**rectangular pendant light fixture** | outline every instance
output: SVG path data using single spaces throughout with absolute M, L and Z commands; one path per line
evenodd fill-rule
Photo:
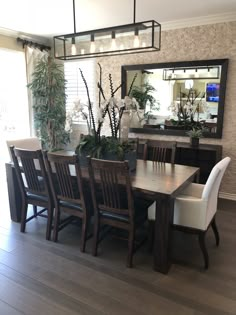
M 163 69 L 163 80 L 174 80 L 203 79 L 219 79 L 220 71 L 220 67 L 218 66 L 210 66 L 206 67 L 193 67 L 179 68 L 175 68 Z
M 135 13 L 136 1 L 134 0 L 134 23 L 82 32 L 76 32 L 75 13 L 75 5 L 74 0 L 73 1 L 74 32 L 75 33 L 57 36 L 54 37 L 54 52 L 55 58 L 63 60 L 69 60 L 91 58 L 124 54 L 128 54 L 155 51 L 160 50 L 161 40 L 161 26 L 157 21 L 152 20 L 141 22 L 135 22 Z

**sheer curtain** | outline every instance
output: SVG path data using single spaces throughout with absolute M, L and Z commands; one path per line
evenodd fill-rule
M 37 48 L 33 48 L 28 46 L 25 46 L 25 54 L 26 66 L 27 84 L 31 83 L 32 79 L 32 75 L 35 69 L 38 60 L 44 57 L 49 56 L 48 52 L 44 50 L 42 51 Z M 32 92 L 29 88 L 28 91 L 28 103 L 29 115 L 30 127 L 30 131 L 31 137 L 35 135 L 34 123 L 33 114 L 33 101 Z
M 0 99 L 0 153 L 1 151 L 0 161 L 9 160 L 8 149 L 7 151 L 6 140 L 11 139 L 22 138 L 29 137 L 30 133 L 29 122 L 28 109 L 27 86 L 26 88 L 27 83 L 25 67 L 25 56 L 23 51 L 18 51 L 4 48 L 0 48 L 0 84 L 1 88 Z

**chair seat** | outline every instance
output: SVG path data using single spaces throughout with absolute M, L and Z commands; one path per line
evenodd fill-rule
M 29 201 L 30 203 L 30 200 L 45 202 L 48 202 L 48 198 L 47 196 L 32 194 L 33 193 L 28 193 L 26 194 Z
M 69 208 L 75 210 L 81 211 L 82 212 L 83 210 L 81 206 L 81 205 L 74 203 L 64 201 L 60 201 L 59 203 L 60 207 L 64 207 Z
M 100 215 L 104 218 L 118 221 L 126 223 L 130 222 L 129 221 L 129 217 L 125 215 L 122 215 L 109 212 L 101 211 L 100 210 Z M 135 212 L 134 219 L 135 223 L 137 223 L 145 221 L 147 218 L 147 212 L 145 208 L 137 207 L 135 208 Z

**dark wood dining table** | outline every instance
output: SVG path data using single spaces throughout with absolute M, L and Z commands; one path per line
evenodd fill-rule
M 171 224 L 173 221 L 173 212 L 174 198 L 192 181 L 199 176 L 200 168 L 175 164 L 155 162 L 149 161 L 137 160 L 136 170 L 131 173 L 132 186 L 134 190 L 142 194 L 146 198 L 156 201 L 156 210 L 155 231 L 154 246 L 153 250 L 154 258 L 154 269 L 164 274 L 168 273 L 171 263 L 170 254 L 169 256 L 170 244 Z M 11 216 L 14 221 L 12 214 L 17 211 L 16 207 L 19 208 L 19 189 L 17 183 L 14 172 L 14 166 L 7 162 L 6 166 Z M 71 156 L 72 152 L 59 151 L 55 154 L 67 154 Z M 86 177 L 88 173 L 86 169 L 81 172 Z M 18 205 L 16 205 L 14 201 L 18 201 Z

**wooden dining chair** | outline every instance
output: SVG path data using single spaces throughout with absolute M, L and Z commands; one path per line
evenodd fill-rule
M 148 160 L 160 162 L 164 162 L 175 163 L 176 149 L 176 142 L 174 141 L 169 141 L 151 140 L 147 140 L 145 144 L 144 145 L 143 156 L 143 160 Z
M 105 225 L 127 231 L 128 231 L 128 249 L 127 266 L 132 268 L 133 255 L 135 251 L 144 241 L 144 239 L 135 247 L 135 232 L 136 228 L 143 225 L 147 218 L 147 208 L 142 208 L 142 203 L 136 202 L 132 189 L 128 163 L 127 161 L 111 161 L 94 159 L 89 158 L 89 170 L 91 189 L 94 208 L 94 227 L 93 250 L 93 256 L 97 255 L 98 244 L 101 240 L 100 233 Z
M 14 148 L 14 146 L 10 146 L 11 157 L 14 164 L 15 169 L 21 195 L 22 202 L 21 211 L 21 232 L 25 232 L 26 224 L 29 221 L 39 216 L 47 218 L 46 239 L 49 240 L 51 234 L 52 222 L 54 206 L 50 189 L 47 175 L 41 150 L 32 151 L 18 148 Z M 34 214 L 28 217 L 27 216 L 28 204 L 33 205 Z M 38 210 L 37 206 L 44 209 Z M 44 213 L 47 211 L 47 214 Z
M 92 206 L 90 191 L 85 192 L 85 185 L 82 179 L 81 171 L 77 155 L 69 156 L 56 155 L 56 154 L 44 152 L 44 157 L 54 201 L 55 207 L 55 216 L 53 232 L 53 239 L 56 243 L 58 239 L 58 234 L 62 229 L 75 220 L 75 218 L 80 218 L 82 221 L 81 252 L 85 252 L 86 242 L 88 238 L 88 227 L 92 213 Z M 64 219 L 62 219 L 61 213 L 65 213 L 69 215 Z M 89 196 L 85 200 L 85 198 L 89 193 Z

